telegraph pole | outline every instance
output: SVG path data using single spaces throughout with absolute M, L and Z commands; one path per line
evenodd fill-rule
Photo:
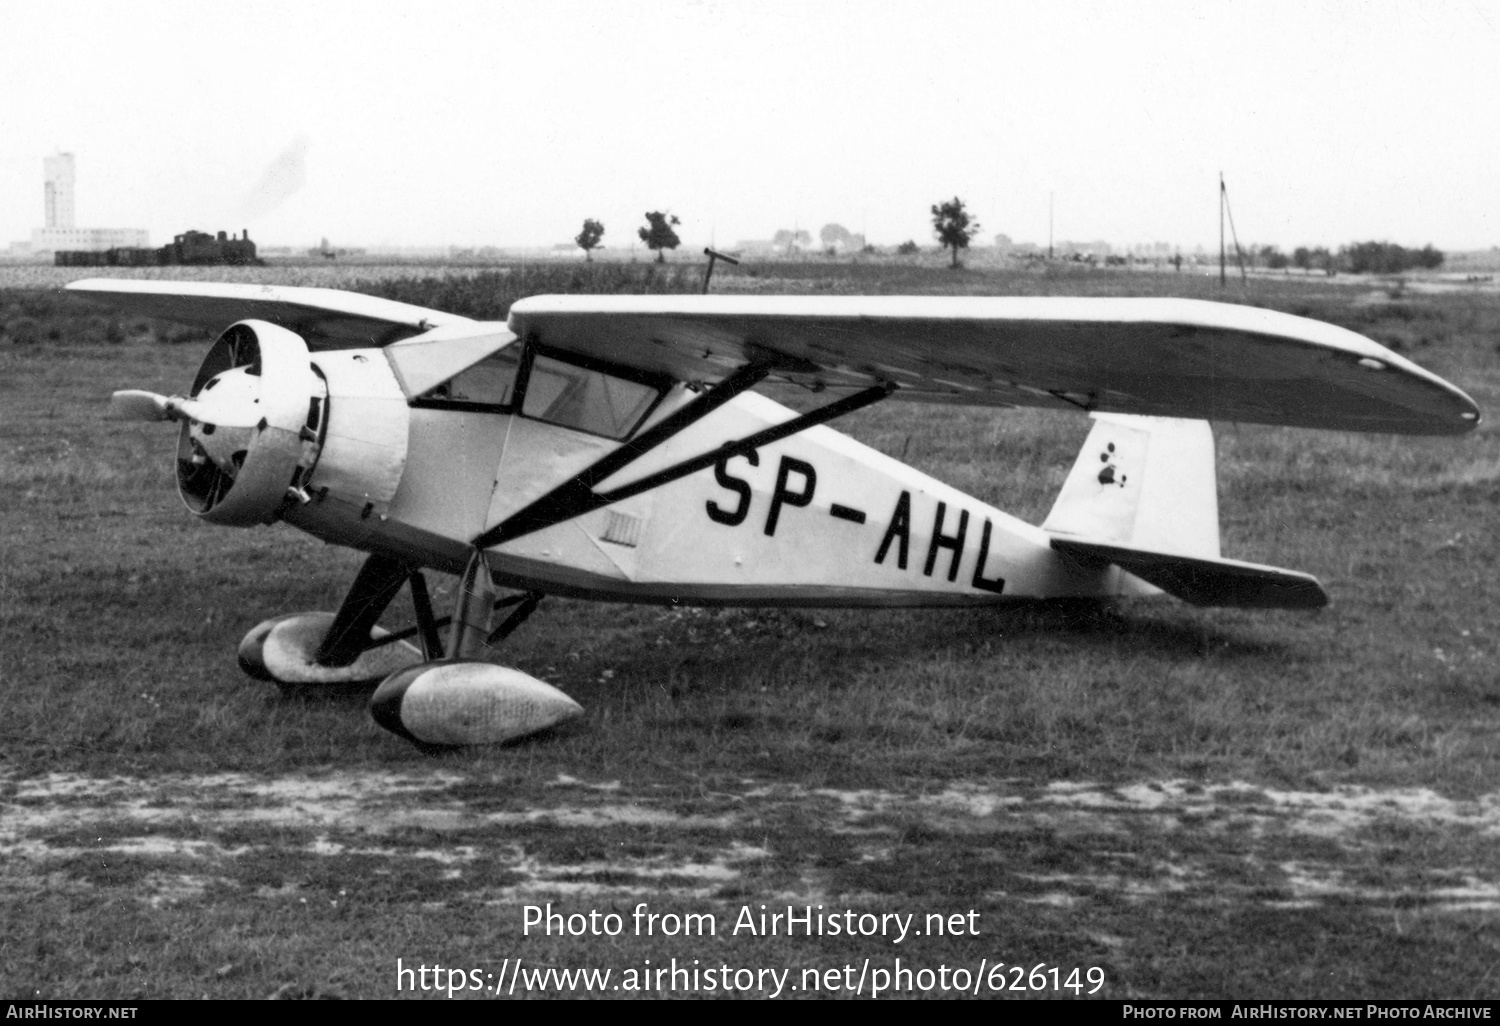
M 1048 257 L 1049 263 L 1053 258 L 1053 214 L 1055 193 L 1049 191 L 1049 234 Z
M 1226 263 L 1224 225 L 1224 214 L 1227 197 L 1222 171 L 1219 176 L 1220 180 L 1220 207 L 1219 211 L 1220 245 L 1220 279 L 1221 289 L 1227 285 L 1226 273 Z
M 1220 176 L 1220 222 L 1221 288 L 1226 285 L 1226 262 L 1225 253 L 1224 222 L 1227 215 L 1230 231 L 1236 246 L 1237 261 L 1242 277 L 1242 284 L 1249 285 L 1243 252 L 1239 243 L 1227 197 L 1227 189 L 1221 171 Z

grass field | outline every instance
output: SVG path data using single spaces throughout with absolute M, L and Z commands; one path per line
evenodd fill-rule
M 505 660 L 571 693 L 587 715 L 549 734 L 508 747 L 425 755 L 371 723 L 359 693 L 293 702 L 239 674 L 233 650 L 248 627 L 274 613 L 336 607 L 360 559 L 281 526 L 244 531 L 199 525 L 174 495 L 171 433 L 102 419 L 111 389 L 183 390 L 205 349 L 191 332 L 99 314 L 28 282 L 0 293 L 0 993 L 0 997 L 397 996 L 397 965 L 457 968 L 490 986 L 515 969 L 611 969 L 605 996 L 629 996 L 649 968 L 750 970 L 758 992 L 800 996 L 870 992 L 881 971 L 963 969 L 982 995 L 1021 997 L 1088 995 L 1122 997 L 1494 997 L 1500 993 L 1500 686 L 1494 616 L 1500 605 L 1500 453 L 1489 425 L 1462 439 L 1404 439 L 1216 424 L 1225 555 L 1318 574 L 1334 603 L 1316 614 L 1194 609 L 1174 602 L 1054 603 L 978 612 L 710 610 L 607 606 L 552 599 L 509 641 Z M 1487 412 L 1500 409 L 1500 295 L 1337 280 L 1258 280 L 1220 292 L 1213 278 L 1061 269 L 1033 273 L 820 263 L 716 270 L 715 289 L 752 292 L 1181 295 L 1271 306 L 1358 329 L 1466 388 Z M 886 403 L 839 423 L 854 436 L 1028 520 L 1042 518 L 1088 428 L 1085 418 L 1031 411 L 990 412 Z M 531 291 L 696 290 L 702 269 L 535 267 L 341 284 L 488 318 Z M 766 936 L 733 926 L 762 908 L 916 916 L 909 936 Z M 619 936 L 523 933 L 527 905 L 620 915 Z M 631 913 L 644 901 L 650 913 L 713 916 L 714 935 L 637 935 Z M 720 996 L 701 975 L 675 992 Z

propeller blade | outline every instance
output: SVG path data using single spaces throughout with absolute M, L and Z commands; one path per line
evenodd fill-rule
M 218 427 L 239 428 L 252 428 L 257 426 L 265 416 L 255 403 L 232 402 L 198 399 L 173 399 L 169 401 L 173 411 L 176 415 L 202 423 L 213 424 Z
M 112 419 L 155 421 L 174 419 L 167 397 L 151 392 L 139 390 L 122 390 L 113 393 L 110 400 L 110 415 Z
M 112 419 L 148 421 L 179 420 L 185 419 L 227 428 L 256 428 L 264 416 L 257 404 L 182 398 L 178 396 L 168 397 L 142 390 L 122 390 L 112 394 L 110 402 L 110 415 Z

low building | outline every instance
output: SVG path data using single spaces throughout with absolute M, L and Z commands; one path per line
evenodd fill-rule
M 49 227 L 32 230 L 30 246 L 32 252 L 37 254 L 67 250 L 99 252 L 122 247 L 149 247 L 149 234 L 146 229 L 80 228 Z

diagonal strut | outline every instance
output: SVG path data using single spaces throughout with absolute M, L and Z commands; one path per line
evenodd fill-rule
M 635 481 L 605 492 L 596 491 L 596 485 L 762 380 L 771 370 L 763 365 L 746 365 L 632 441 L 606 455 L 557 488 L 476 537 L 472 545 L 481 550 L 533 533 L 680 479 L 734 455 L 749 452 L 886 398 L 898 387 L 892 382 L 868 388 L 786 421 L 685 460 Z

